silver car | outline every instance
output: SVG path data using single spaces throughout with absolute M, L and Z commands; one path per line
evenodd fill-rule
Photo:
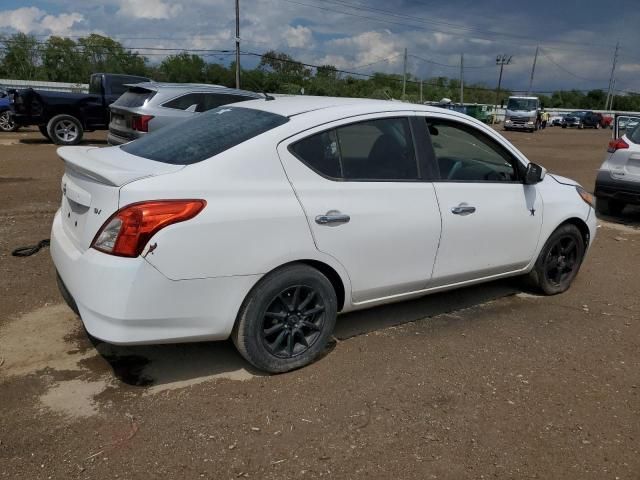
M 257 93 L 207 84 L 182 84 L 146 82 L 128 86 L 128 90 L 110 106 L 111 115 L 109 127 L 108 143 L 112 145 L 119 145 L 137 139 L 147 133 L 191 117 L 205 111 L 224 105 L 263 97 Z
M 616 115 L 613 125 L 614 129 L 613 139 L 609 143 L 608 154 L 598 172 L 595 187 L 595 195 L 597 199 L 597 209 L 602 213 L 616 216 L 620 214 L 626 205 L 640 205 L 640 116 Z

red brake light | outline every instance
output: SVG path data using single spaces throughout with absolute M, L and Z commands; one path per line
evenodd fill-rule
M 160 200 L 132 204 L 122 208 L 109 218 L 101 228 L 91 244 L 92 247 L 102 252 L 118 256 L 133 257 L 139 256 L 147 243 L 158 231 L 167 226 L 194 218 L 206 205 L 206 200 Z
M 612 140 L 609 142 L 608 147 L 608 152 L 612 153 L 618 150 L 619 149 L 625 149 L 629 148 L 629 145 L 621 138 L 617 138 L 619 139 Z
M 155 117 L 151 115 L 134 115 L 131 119 L 131 126 L 134 130 L 142 132 L 148 132 L 148 125 L 150 121 Z

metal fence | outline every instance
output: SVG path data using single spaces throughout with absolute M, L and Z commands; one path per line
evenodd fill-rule
M 66 92 L 87 93 L 90 85 L 86 84 L 68 83 L 58 82 L 36 81 L 26 80 L 0 79 L 0 86 L 19 89 L 28 88 L 50 91 Z

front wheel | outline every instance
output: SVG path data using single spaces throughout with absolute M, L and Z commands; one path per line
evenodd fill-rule
M 240 311 L 232 336 L 233 341 L 241 355 L 256 368 L 272 373 L 280 373 L 302 367 L 314 361 L 324 350 L 334 329 L 337 313 L 337 299 L 335 291 L 328 279 L 320 271 L 305 265 L 290 265 L 270 273 L 259 282 L 248 295 Z
M 580 231 L 574 224 L 564 224 L 557 228 L 551 235 L 544 246 L 529 277 L 532 283 L 546 295 L 553 295 L 561 293 L 567 290 L 576 276 L 583 260 L 585 251 L 585 243 Z
M 70 115 L 62 114 L 52 117 L 47 125 L 47 132 L 49 137 L 55 144 L 62 145 L 77 145 L 82 140 L 83 134 L 83 128 L 81 122 L 75 117 Z
M 7 132 L 12 132 L 18 130 L 19 126 L 12 120 L 9 110 L 5 110 L 4 112 L 0 113 L 0 131 Z

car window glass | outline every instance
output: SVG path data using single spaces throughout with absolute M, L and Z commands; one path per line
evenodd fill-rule
M 357 123 L 337 128 L 336 133 L 338 141 L 343 177 L 347 180 L 414 180 L 419 178 L 417 165 L 409 123 L 406 118 L 388 118 Z
M 334 129 L 313 135 L 297 142 L 290 147 L 290 151 L 304 163 L 313 170 L 322 175 L 333 178 L 342 178 L 342 172 L 339 155 L 337 138 Z
M 149 100 L 154 96 L 156 92 L 149 90 L 140 88 L 132 87 L 118 98 L 112 105 L 116 106 L 127 107 L 138 107 L 143 106 L 145 102 Z
M 89 92 L 90 94 L 94 94 L 101 95 L 102 93 L 102 80 L 101 75 L 93 75 L 90 79 Z
M 249 100 L 253 99 L 250 97 L 239 95 L 235 95 L 212 93 L 206 93 L 202 95 L 203 101 L 198 104 L 196 111 L 201 112 L 206 111 L 220 106 L 243 101 Z
M 231 107 L 227 106 L 211 110 L 200 115 L 196 115 L 172 126 L 172 134 L 168 135 L 161 129 L 150 133 L 139 139 L 121 146 L 122 150 L 128 153 L 159 162 L 180 165 L 187 165 L 199 162 L 214 156 L 241 143 L 288 122 L 288 118 L 283 116 L 263 111 L 245 108 Z
M 197 109 L 204 103 L 204 95 L 200 93 L 192 93 L 184 95 L 180 96 L 163 104 L 162 107 L 177 109 L 181 110 L 185 110 L 193 105 L 197 105 L 196 111 L 202 111 Z
M 510 181 L 515 181 L 519 178 L 517 171 L 514 167 L 517 161 L 503 148 L 485 134 L 474 128 L 455 122 L 427 119 L 428 126 L 434 151 L 439 168 L 441 180 L 458 181 L 487 181 L 491 182 Z

